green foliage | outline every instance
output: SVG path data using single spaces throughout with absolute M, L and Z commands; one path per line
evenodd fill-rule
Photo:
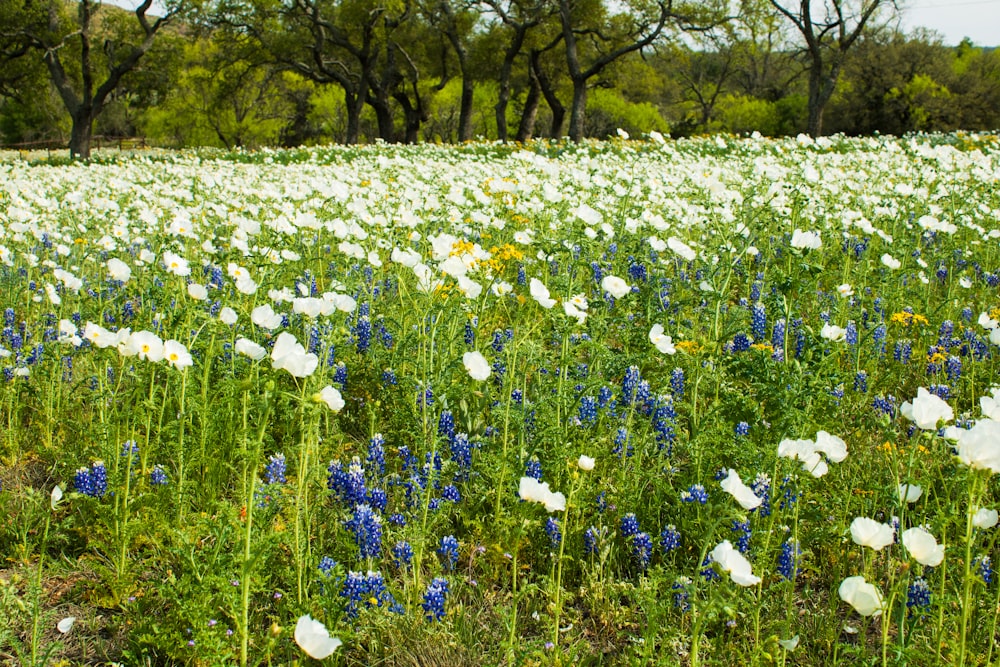
M 587 116 L 587 136 L 606 137 L 615 136 L 616 130 L 620 128 L 637 137 L 652 131 L 663 133 L 669 133 L 669 125 L 657 109 L 648 102 L 637 103 L 628 101 L 618 91 L 599 88 L 588 93 Z

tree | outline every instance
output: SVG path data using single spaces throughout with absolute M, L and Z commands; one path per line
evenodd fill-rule
M 94 0 L 78 0 L 75 5 L 56 0 L 26 0 L 22 5 L 4 10 L 10 14 L 0 35 L 6 52 L 18 57 L 27 57 L 33 53 L 40 53 L 50 79 L 72 120 L 69 150 L 72 158 L 89 158 L 94 124 L 126 75 L 135 70 L 144 56 L 150 51 L 158 34 L 175 18 L 188 9 L 191 0 L 168 0 L 160 17 L 148 16 L 154 0 L 144 0 L 132 13 L 135 22 L 125 20 L 125 10 L 105 6 Z
M 823 113 L 834 92 L 848 52 L 879 12 L 888 8 L 894 11 L 898 9 L 896 0 L 800 0 L 797 9 L 790 3 L 779 0 L 771 0 L 771 4 L 792 23 L 804 39 L 808 73 L 808 113 L 807 132 L 814 137 L 822 134 Z
M 499 86 L 498 99 L 494 109 L 497 126 L 498 139 L 504 142 L 508 141 L 507 110 L 511 95 L 511 80 L 514 64 L 518 56 L 522 54 L 528 31 L 537 26 L 552 15 L 554 8 L 553 4 L 546 0 L 483 0 L 483 2 L 509 31 L 509 40 L 506 44 L 498 78 Z M 529 90 L 527 102 L 531 105 L 527 121 L 521 124 L 524 132 L 530 136 L 530 130 L 523 126 L 529 123 L 532 128 L 539 99 L 540 88 L 529 63 Z M 518 137 L 523 134 L 519 130 Z

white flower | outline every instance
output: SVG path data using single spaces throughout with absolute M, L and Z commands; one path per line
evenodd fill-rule
M 861 616 L 879 616 L 883 610 L 883 599 L 881 593 L 874 585 L 867 583 L 863 576 L 847 577 L 841 584 L 838 590 L 840 598 L 852 606 Z
M 182 370 L 193 365 L 193 360 L 191 355 L 185 346 L 178 341 L 174 340 L 166 340 L 163 345 L 163 355 L 168 364 L 179 370 Z
M 259 361 L 267 355 L 266 349 L 258 344 L 246 338 L 238 338 L 235 343 L 235 348 L 236 352 L 252 359 L 255 361 Z
M 125 356 L 137 356 L 142 360 L 146 360 L 154 362 L 160 362 L 164 357 L 164 342 L 155 334 L 148 331 L 139 331 L 130 334 L 124 347 L 124 352 Z
M 663 335 L 664 327 L 660 324 L 654 324 L 648 335 L 650 341 L 657 349 L 660 353 L 671 355 L 675 354 L 676 350 L 672 342 L 672 337 Z
M 968 277 L 962 277 L 959 281 L 960 286 L 966 289 L 971 288 L 973 283 Z
M 110 277 L 114 280 L 124 283 L 128 282 L 132 273 L 131 269 L 126 263 L 119 259 L 115 258 L 112 258 L 107 261 L 106 266 Z
M 750 510 L 754 509 L 760 506 L 763 501 L 747 486 L 742 481 L 737 472 L 733 469 L 729 469 L 727 476 L 721 483 L 721 488 L 734 497 L 743 509 Z
M 864 517 L 857 517 L 851 523 L 850 530 L 853 540 L 856 544 L 869 547 L 877 552 L 894 542 L 894 531 L 892 526 Z
M 235 310 L 228 306 L 222 308 L 219 313 L 219 318 L 224 324 L 233 325 L 238 321 L 238 315 Z
M 542 283 L 539 280 L 532 278 L 529 284 L 530 294 L 543 308 L 550 309 L 555 305 L 556 301 L 550 298 L 550 294 L 548 288 Z
M 76 620 L 76 617 L 70 616 L 63 619 L 59 621 L 57 625 L 57 629 L 60 633 L 65 634 L 69 633 L 72 629 Z
M 800 639 L 798 633 L 790 639 L 784 640 L 778 640 L 778 644 L 785 650 L 790 652 L 794 651 L 797 647 L 799 643 Z
M 491 374 L 491 368 L 489 363 L 483 355 L 477 351 L 467 352 L 463 355 L 463 363 L 470 377 L 475 380 L 479 381 L 483 381 L 489 378 Z
M 610 294 L 616 299 L 620 299 L 630 293 L 631 287 L 622 279 L 612 275 L 604 276 L 601 285 L 602 289 Z
M 996 509 L 979 508 L 973 516 L 972 521 L 973 525 L 977 528 L 984 529 L 988 529 L 995 526 L 1000 518 L 1000 514 Z
M 265 304 L 254 308 L 251 312 L 251 321 L 255 324 L 263 328 L 270 330 L 274 330 L 281 326 L 282 321 L 282 317 L 274 311 L 270 304 Z
M 591 457 L 584 455 L 580 455 L 577 464 L 580 469 L 584 471 L 590 471 L 594 469 L 595 463 L 595 459 Z M 994 516 L 996 513 L 994 511 Z
M 326 627 L 319 621 L 313 619 L 308 615 L 299 617 L 294 633 L 294 639 L 301 649 L 312 658 L 318 660 L 323 660 L 329 656 L 342 645 L 341 640 L 330 636 Z
M 79 336 L 77 327 L 71 320 L 61 319 L 59 325 L 59 330 L 58 341 L 65 344 L 70 344 L 78 348 L 82 343 L 82 338 Z
M 196 283 L 191 283 L 187 285 L 187 290 L 190 297 L 196 300 L 201 301 L 207 299 L 208 294 L 206 286 Z
M 628 140 L 630 137 L 629 133 L 625 130 L 621 128 L 617 128 L 616 132 L 619 138 L 623 140 Z
M 756 585 L 761 582 L 760 578 L 752 574 L 751 566 L 748 560 L 738 551 L 733 548 L 731 542 L 726 540 L 715 547 L 710 553 L 712 560 L 719 565 L 722 571 L 729 573 L 733 582 L 741 586 L 747 587 Z
M 94 346 L 101 349 L 113 346 L 117 344 L 117 335 L 98 325 L 89 321 L 85 324 L 83 337 L 90 341 Z
M 944 546 L 938 544 L 933 535 L 921 527 L 914 527 L 903 532 L 901 537 L 903 545 L 914 559 L 919 563 L 926 566 L 933 567 L 940 565 L 944 557 Z
M 803 231 L 799 229 L 795 229 L 791 239 L 791 247 L 801 249 L 819 249 L 822 245 L 821 237 L 816 231 Z
M 922 495 L 923 490 L 921 486 L 913 484 L 907 483 L 898 486 L 897 493 L 898 497 L 903 501 L 907 503 L 915 503 Z
M 901 266 L 901 262 L 890 255 L 891 254 L 886 253 L 881 256 L 881 263 L 885 266 L 892 270 L 899 269 Z
M 1000 421 L 989 419 L 977 420 L 972 429 L 958 429 L 958 439 L 956 446 L 958 456 L 962 463 L 976 469 L 985 469 L 995 473 L 1000 473 Z
M 282 332 L 277 339 L 271 353 L 272 365 L 275 369 L 288 371 L 293 377 L 302 378 L 310 376 L 317 368 L 319 360 L 315 354 L 307 353 L 302 345 L 298 343 L 295 337 L 287 332 Z
M 50 508 L 54 511 L 57 507 L 63 497 L 63 493 L 62 488 L 55 484 L 50 494 Z
M 978 324 L 984 328 L 992 331 L 1000 327 L 1000 323 L 999 321 L 990 317 L 988 313 L 982 312 L 978 319 Z
M 336 413 L 343 409 L 345 403 L 340 392 L 335 388 L 328 385 L 313 397 L 315 401 L 325 403 L 330 410 Z
M 696 252 L 689 246 L 675 237 L 669 237 L 666 244 L 672 251 L 687 261 L 693 261 L 696 257 Z
M 837 291 L 841 297 L 848 297 L 853 295 L 854 293 L 853 287 L 849 284 L 844 284 L 838 285 Z
M 992 396 L 980 396 L 980 405 L 983 416 L 991 419 L 1000 421 L 1000 388 L 994 386 L 991 390 Z
M 583 325 L 587 319 L 587 314 L 584 310 L 580 310 L 573 300 L 568 300 L 563 302 L 564 311 L 567 316 L 575 318 L 578 324 Z
M 845 340 L 846 336 L 846 329 L 827 323 L 822 328 L 820 334 L 822 338 L 835 342 L 840 342 Z
M 920 387 L 913 402 L 904 402 L 900 407 L 900 411 L 904 416 L 912 421 L 922 430 L 936 430 L 939 422 L 950 422 L 954 416 L 953 410 L 946 402 L 936 395 L 930 393 L 927 389 Z
M 551 492 L 548 482 L 540 482 L 534 478 L 525 476 L 520 478 L 519 487 L 519 495 L 522 500 L 533 502 L 537 502 L 543 504 L 548 512 L 561 511 L 565 510 L 566 504 L 565 496 L 561 493 L 557 492 Z
M 190 275 L 191 271 L 187 260 L 170 251 L 164 251 L 163 256 L 163 262 L 168 272 L 174 275 L 181 277 Z
M 847 455 L 847 449 L 846 442 L 841 438 L 822 430 L 817 433 L 815 440 L 815 450 L 824 453 L 831 462 L 839 463 L 846 459 Z
M 47 298 L 52 305 L 59 305 L 62 303 L 61 298 L 58 293 L 56 287 L 50 283 L 46 283 L 44 287 L 46 294 Z

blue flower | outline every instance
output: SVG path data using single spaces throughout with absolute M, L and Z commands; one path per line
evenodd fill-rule
M 445 616 L 445 604 L 446 598 L 449 592 L 449 586 L 447 580 L 443 578 L 435 578 L 429 585 L 423 596 L 422 608 L 424 609 L 426 617 L 429 621 L 439 621 Z
M 437 553 L 444 559 L 446 570 L 452 570 L 457 562 L 459 554 L 459 544 L 457 540 L 454 536 L 450 535 L 442 538 Z

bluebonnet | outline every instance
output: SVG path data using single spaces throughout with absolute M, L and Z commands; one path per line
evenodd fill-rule
M 550 545 L 553 550 L 558 548 L 562 539 L 562 537 L 558 521 L 552 517 L 548 517 L 545 526 L 545 531 L 550 540 Z
M 750 431 L 750 425 L 744 421 L 740 421 L 735 427 L 735 437 L 744 437 L 748 435 Z
M 699 484 L 694 484 L 686 490 L 681 492 L 681 500 L 684 502 L 696 502 L 702 504 L 706 504 L 708 500 L 707 492 L 704 486 Z
M 408 569 L 411 564 L 413 556 L 413 551 L 411 545 L 406 541 L 399 541 L 392 547 L 392 553 L 396 567 L 403 569 Z
M 540 461 L 536 458 L 532 458 L 526 463 L 525 470 L 525 476 L 533 478 L 538 481 L 542 481 L 542 469 Z
M 438 435 L 443 436 L 450 441 L 455 437 L 455 424 L 453 416 L 450 410 L 445 410 L 440 413 L 438 428 Z
M 862 370 L 856 373 L 853 386 L 854 391 L 860 393 L 867 393 L 868 387 L 868 375 L 866 371 Z
M 584 537 L 585 555 L 597 555 L 599 551 L 599 547 L 604 537 L 604 530 L 591 525 L 584 533 Z
M 370 464 L 377 470 L 379 475 L 385 474 L 385 452 L 384 445 L 385 441 L 382 433 L 377 433 L 370 439 L 366 461 Z
M 325 555 L 319 562 L 318 567 L 320 573 L 326 577 L 332 576 L 333 571 L 337 564 L 333 559 Z
M 684 394 L 685 376 L 683 369 L 679 368 L 675 368 L 672 372 L 670 382 L 673 393 L 676 400 L 681 400 Z
M 388 368 L 383 370 L 382 377 L 382 383 L 383 387 L 395 386 L 397 383 L 397 379 L 395 374 L 393 370 Z
M 675 591 L 673 596 L 674 602 L 674 606 L 685 612 L 690 610 L 689 595 L 688 588 L 693 582 L 689 577 L 681 576 L 674 583 L 671 588 Z
M 442 498 L 451 502 L 456 503 L 461 502 L 461 496 L 457 488 L 453 485 L 448 485 L 443 488 L 442 493 Z
M 429 585 L 423 596 L 422 608 L 424 609 L 426 617 L 429 621 L 439 621 L 444 617 L 445 613 L 444 607 L 449 590 L 449 586 L 447 580 L 443 578 L 435 578 Z
M 286 462 L 283 453 L 278 453 L 269 457 L 268 462 L 264 470 L 264 484 L 284 484 L 286 481 Z
M 770 501 L 771 491 L 771 478 L 765 473 L 759 473 L 750 485 L 751 489 L 756 496 L 762 500 L 761 505 L 750 511 L 758 513 L 762 517 L 768 517 L 771 513 L 771 505 Z
M 631 405 L 634 401 L 640 380 L 640 373 L 638 367 L 633 365 L 628 368 L 622 382 L 622 400 L 627 405 Z
M 478 324 L 478 318 L 473 317 L 466 321 L 464 329 L 464 342 L 466 346 L 473 346 L 475 341 L 475 328 Z
M 667 553 L 680 547 L 681 539 L 681 535 L 674 525 L 670 524 L 665 527 L 661 533 L 660 538 L 660 545 L 664 552 Z
M 767 324 L 766 311 L 764 305 L 756 302 L 752 307 L 751 316 L 751 333 L 755 340 L 764 340 L 766 337 L 766 330 Z
M 890 417 L 894 417 L 896 412 L 896 407 L 897 403 L 895 397 L 891 395 L 884 396 L 880 395 L 873 398 L 872 406 L 876 411 L 876 412 L 884 414 Z
M 850 346 L 856 346 L 858 343 L 858 330 L 854 320 L 849 320 L 845 327 L 845 342 Z
M 444 561 L 447 570 L 452 570 L 457 562 L 459 553 L 459 544 L 457 540 L 453 535 L 442 537 L 439 547 L 437 551 Z
M 634 451 L 633 445 L 631 444 L 627 429 L 624 427 L 619 427 L 616 432 L 614 439 L 615 446 L 613 450 L 613 453 L 620 456 L 623 454 L 627 457 L 631 457 L 633 455 Z
M 733 520 L 731 528 L 733 532 L 738 534 L 736 546 L 739 552 L 745 554 L 749 549 L 752 532 L 749 520 L 741 522 Z
M 381 517 L 374 513 L 371 507 L 366 504 L 358 504 L 355 509 L 351 519 L 345 523 L 348 530 L 353 534 L 354 540 L 359 549 L 359 558 L 376 558 L 381 555 L 382 537 L 383 532 Z
M 737 353 L 749 350 L 753 342 L 753 340 L 746 334 L 742 332 L 736 334 L 731 343 L 731 351 Z
M 906 365 L 910 361 L 912 354 L 912 344 L 908 339 L 903 341 L 897 341 L 894 348 L 894 359 Z
M 343 362 L 339 362 L 336 366 L 332 380 L 333 383 L 339 385 L 340 390 L 343 391 L 346 389 L 346 383 L 348 379 L 347 370 L 346 366 Z
M 156 463 L 150 473 L 150 484 L 154 486 L 164 486 L 168 484 L 168 478 L 166 472 L 161 465 L 157 464 Z
M 957 380 L 961 377 L 962 367 L 962 361 L 956 356 L 952 355 L 947 358 L 945 365 L 945 369 L 948 379 L 953 382 Z
M 651 538 L 649 534 L 645 532 L 639 532 L 632 537 L 631 542 L 631 553 L 633 558 L 640 567 L 644 570 L 648 567 L 651 557 L 653 547 Z
M 452 459 L 463 471 L 468 470 L 471 466 L 472 445 L 469 440 L 468 435 L 464 433 L 457 433 L 450 444 Z
M 635 513 L 627 513 L 622 518 L 620 524 L 621 533 L 624 538 L 630 537 L 636 534 L 640 531 L 638 522 Z
M 595 398 L 590 396 L 586 396 L 581 399 L 578 410 L 577 421 L 582 425 L 590 425 L 595 423 L 597 419 L 597 402 Z
M 911 583 L 908 588 L 906 606 L 911 609 L 915 608 L 919 609 L 924 608 L 929 606 L 931 601 L 931 591 L 925 578 L 921 577 L 916 577 Z
M 976 558 L 973 563 L 977 575 L 984 583 L 988 585 L 992 583 L 994 574 L 992 566 L 991 556 L 983 555 Z
M 781 553 L 778 560 L 777 571 L 785 580 L 794 580 L 799 571 L 799 562 L 801 551 L 797 541 L 793 539 L 789 539 L 782 544 Z
M 345 469 L 339 460 L 332 461 L 328 468 L 328 479 L 327 486 L 339 499 L 350 507 L 365 502 L 367 493 L 364 470 L 358 457 L 354 457 Z
M 102 498 L 107 492 L 108 484 L 107 471 L 103 461 L 95 461 L 92 465 L 90 476 L 90 480 L 91 496 L 98 498 Z

